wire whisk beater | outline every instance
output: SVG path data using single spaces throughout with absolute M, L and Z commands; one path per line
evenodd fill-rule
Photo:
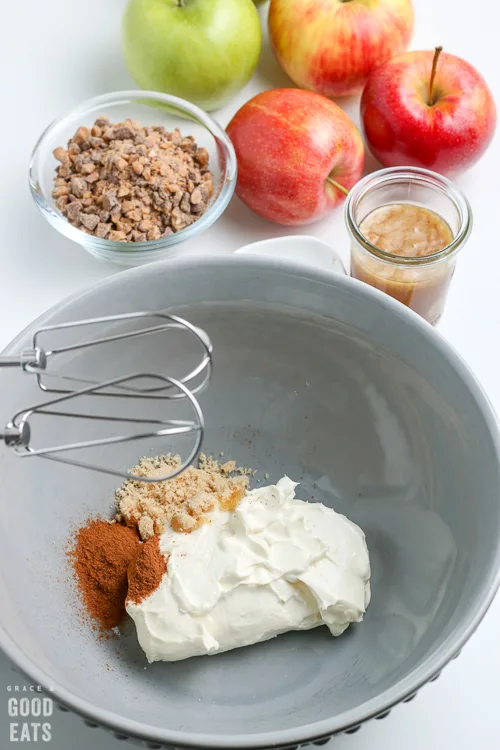
M 213 346 L 206 333 L 182 318 L 163 312 L 143 311 L 70 322 L 41 328 L 33 336 L 32 347 L 15 356 L 0 356 L 0 367 L 17 367 L 28 376 L 33 375 L 39 388 L 54 397 L 16 412 L 0 433 L 0 438 L 18 456 L 24 458 L 35 456 L 120 477 L 149 482 L 158 482 L 177 475 L 193 462 L 200 450 L 204 433 L 204 416 L 196 397 L 207 385 L 211 379 Z M 163 347 L 164 340 L 175 329 L 193 340 L 199 352 L 190 371 L 175 378 L 164 372 L 136 372 L 100 381 L 72 372 L 59 372 L 51 366 L 65 356 L 83 352 L 84 356 L 89 349 L 99 346 L 101 355 L 106 359 L 106 345 L 132 345 L 145 336 L 159 335 Z M 192 435 L 194 443 L 180 466 L 167 475 L 150 479 L 132 475 L 123 469 L 76 457 L 73 453 L 93 449 L 94 454 L 102 448 L 140 440 L 153 441 Z M 34 443 L 33 421 L 46 424 L 48 419 L 58 420 L 66 440 L 47 444 L 43 439 L 46 430 L 38 428 L 42 439 L 42 443 Z M 43 346 L 42 339 L 62 333 L 79 334 L 79 341 Z M 168 405 L 180 400 L 184 401 L 189 411 L 189 418 L 171 418 Z M 83 426 L 106 427 L 89 438 L 82 438 Z M 112 330 L 116 324 L 135 327 L 128 330 Z

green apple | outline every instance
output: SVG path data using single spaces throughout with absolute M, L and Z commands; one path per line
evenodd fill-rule
M 223 105 L 246 84 L 253 74 L 260 55 L 262 36 L 258 13 L 252 0 L 129 0 L 122 22 L 122 38 L 124 55 L 129 72 L 141 88 L 164 92 L 184 98 L 208 111 Z

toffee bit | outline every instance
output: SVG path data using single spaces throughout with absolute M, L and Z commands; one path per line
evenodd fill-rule
M 214 192 L 213 175 L 208 168 L 209 155 L 206 149 L 197 145 L 192 136 L 182 137 L 178 129 L 169 132 L 162 126 L 144 127 L 130 119 L 113 125 L 107 118 L 99 117 L 91 129 L 81 126 L 65 148 L 61 146 L 54 150 L 54 157 L 58 161 L 52 194 L 58 208 L 71 224 L 100 238 L 124 242 L 137 242 L 156 240 L 182 230 L 199 219 L 208 208 Z

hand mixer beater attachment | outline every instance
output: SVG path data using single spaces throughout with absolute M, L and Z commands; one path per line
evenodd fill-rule
M 16 356 L 0 356 L 0 367 L 18 367 L 25 373 L 33 375 L 39 388 L 46 393 L 55 394 L 54 398 L 17 412 L 0 434 L 0 438 L 20 457 L 40 457 L 120 477 L 155 483 L 173 477 L 190 465 L 200 450 L 204 431 L 203 414 L 196 397 L 208 384 L 212 370 L 212 344 L 206 333 L 182 318 L 162 312 L 144 311 L 77 321 L 41 328 L 33 336 L 31 348 Z M 117 346 L 157 335 L 163 346 L 163 336 L 175 330 L 191 337 L 200 353 L 195 358 L 195 363 L 188 373 L 176 378 L 156 372 L 138 372 L 100 380 L 51 367 L 53 363 L 71 361 L 80 352 L 96 347 L 100 349 L 99 358 L 109 371 L 109 346 L 113 347 L 114 361 L 120 362 Z M 150 478 L 134 475 L 124 470 L 74 458 L 71 452 L 92 449 L 94 453 L 102 448 L 133 441 L 161 439 L 194 435 L 194 443 L 181 465 L 167 475 Z M 39 446 L 32 445 L 33 420 L 59 420 L 58 426 L 65 438 L 77 427 L 101 425 L 107 428 L 85 439 L 72 440 Z M 174 419 L 163 416 L 163 408 L 180 400 L 190 407 L 190 418 Z M 68 335 L 81 338 L 77 341 L 61 342 L 49 348 L 43 345 L 43 338 Z M 118 427 L 123 430 L 122 434 L 115 434 Z

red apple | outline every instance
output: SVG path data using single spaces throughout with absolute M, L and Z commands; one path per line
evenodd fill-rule
M 339 97 L 361 92 L 368 76 L 376 68 L 407 49 L 413 32 L 414 14 L 411 0 L 271 0 L 269 15 L 269 29 L 271 42 L 278 60 L 283 69 L 298 86 L 315 91 L 329 97 Z
M 469 167 L 478 160 L 490 143 L 496 127 L 496 110 L 493 98 L 484 80 L 475 68 L 463 60 L 450 54 L 441 54 L 441 47 L 434 51 L 421 51 L 409 52 L 392 60 L 374 72 L 369 78 L 361 100 L 361 116 L 366 139 L 374 156 L 385 166 L 411 165 L 429 168 L 444 174 L 452 174 Z
M 358 129 L 341 108 L 321 95 L 297 89 L 275 89 L 258 94 L 239 110 L 226 129 L 234 145 L 238 162 L 238 178 L 236 192 L 240 199 L 258 214 L 272 221 L 286 225 L 301 225 L 318 220 L 344 200 L 345 195 L 361 176 L 364 160 L 364 145 Z

